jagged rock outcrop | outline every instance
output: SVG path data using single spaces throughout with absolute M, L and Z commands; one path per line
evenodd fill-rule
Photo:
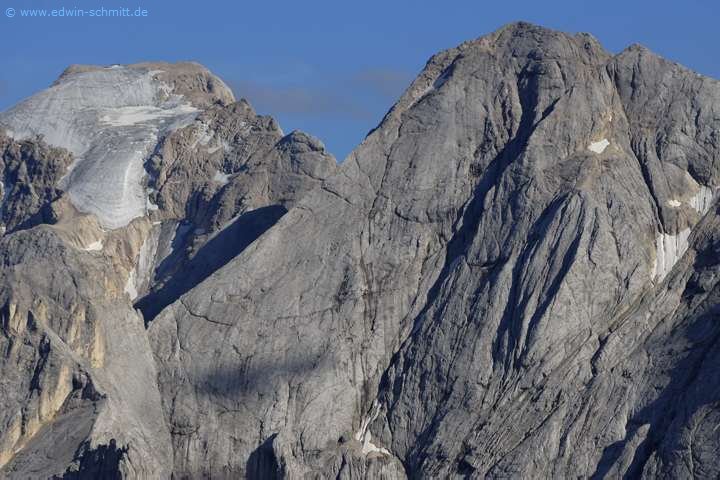
M 42 211 L 45 207 L 60 197 L 61 191 L 57 186 L 72 161 L 72 156 L 66 151 L 48 146 L 44 142 L 33 139 L 18 142 L 8 137 L 0 129 L 0 174 L 2 178 L 2 201 L 0 205 L 2 221 L 0 228 L 3 234 L 9 231 L 51 221 L 48 211 Z
M 148 162 L 153 200 L 160 207 L 155 217 L 165 223 L 155 240 L 154 251 L 158 252 L 153 262 L 157 267 L 136 304 L 150 322 L 161 310 L 239 253 L 273 224 L 304 195 L 336 170 L 336 162 L 320 141 L 297 130 L 285 136 L 272 117 L 258 116 L 245 100 L 230 105 L 212 107 L 199 116 L 193 124 L 172 133 L 162 143 Z
M 165 478 L 713 478 L 720 474 L 720 383 L 719 379 L 720 211 L 715 199 L 720 177 L 720 85 L 635 45 L 613 57 L 588 34 L 570 35 L 519 22 L 434 56 L 377 128 L 338 168 L 318 140 L 296 131 L 284 137 L 273 119 L 258 116 L 245 101 L 234 102 L 211 74 L 155 73 L 156 67 L 119 67 L 123 74 L 171 93 L 151 104 L 157 137 L 143 154 L 126 160 L 149 207 L 114 229 L 62 184 L 28 203 L 30 211 L 48 210 L 49 223 L 18 228 L 0 240 L 3 370 L 0 461 L 5 476 Z M 31 101 L 0 117 L 18 139 L 18 119 L 35 119 Z M 54 178 L 71 157 L 61 154 L 47 172 L 27 179 Z M 53 458 L 42 456 L 61 434 L 73 440 Z M 82 68 L 70 70 L 58 83 L 72 81 L 105 69 Z M 82 163 L 88 154 L 66 146 Z

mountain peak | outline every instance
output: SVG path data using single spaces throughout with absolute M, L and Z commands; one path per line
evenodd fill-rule
M 154 149 L 160 139 L 171 131 L 192 123 L 202 110 L 215 105 L 228 105 L 234 102 L 234 96 L 224 82 L 197 63 L 167 63 L 156 62 L 128 65 L 95 66 L 77 65 L 69 66 L 51 87 L 27 99 L 0 115 L 0 122 L 15 139 L 23 139 L 41 135 L 49 144 L 69 150 L 76 159 L 63 181 L 63 186 L 77 210 L 97 215 L 103 225 L 109 228 L 121 227 L 153 208 L 148 202 L 143 186 L 143 161 Z
M 167 83 L 174 93 L 185 96 L 194 105 L 201 108 L 215 103 L 226 105 L 235 101 L 232 91 L 223 81 L 200 63 L 188 61 L 174 63 L 166 62 L 144 62 L 124 65 L 120 64 L 113 64 L 105 66 L 94 65 L 74 64 L 67 67 L 53 84 L 55 86 L 67 81 L 72 78 L 83 77 L 83 74 L 96 73 L 110 75 L 130 71 L 153 74 L 158 80 Z
M 10 229 L 0 236 L 0 426 L 0 474 L 10 478 L 80 476 L 175 478 L 564 478 L 715 477 L 720 470 L 719 351 L 720 251 L 720 85 L 633 46 L 613 57 L 589 34 L 566 34 L 521 21 L 433 56 L 385 119 L 339 167 L 316 138 L 296 131 L 284 136 L 274 120 L 237 101 L 201 65 L 154 63 L 106 67 L 72 66 L 56 84 L 0 116 L 13 137 L 42 134 L 51 145 L 65 145 L 74 155 L 62 155 L 35 138 L 22 142 L 1 138 L 4 210 L 26 211 L 33 220 L 11 216 Z M 87 215 L 57 215 L 68 200 Z M 75 447 L 48 455 L 59 442 Z M 56 180 L 74 159 L 62 183 Z

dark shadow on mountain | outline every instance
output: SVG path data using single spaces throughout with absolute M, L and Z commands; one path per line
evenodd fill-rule
M 255 450 L 250 455 L 246 464 L 246 480 L 262 479 L 273 480 L 282 478 L 280 467 L 273 448 L 273 442 L 278 434 L 273 434 L 268 438 Z
M 172 239 L 170 243 L 170 253 L 156 266 L 154 274 L 155 280 L 159 284 L 163 284 L 180 270 L 186 261 L 187 249 L 193 239 L 193 231 L 192 224 L 186 221 L 176 224 L 162 225 L 160 238 L 166 235 L 170 235 Z M 162 279 L 162 283 L 157 281 Z
M 62 477 L 54 476 L 53 479 L 74 480 L 87 480 L 94 479 L 121 480 L 123 476 L 120 465 L 123 460 L 127 455 L 128 447 L 119 447 L 114 438 L 110 440 L 109 445 L 99 445 L 93 449 L 88 441 L 83 445 L 79 454 L 79 467 L 65 472 Z
M 196 255 L 187 261 L 185 267 L 178 270 L 160 289 L 152 291 L 134 304 L 143 314 L 147 326 L 163 309 L 172 303 L 185 293 L 197 285 L 240 253 L 272 226 L 287 212 L 286 208 L 280 205 L 272 205 L 254 210 L 246 213 L 237 218 L 232 224 L 222 230 L 199 249 Z
M 247 395 L 256 395 L 266 389 L 274 390 L 272 386 L 277 381 L 287 382 L 298 376 L 303 376 L 312 371 L 319 371 L 325 368 L 330 368 L 336 362 L 335 355 L 328 351 L 318 354 L 299 353 L 288 358 L 285 352 L 278 352 L 275 356 L 265 353 L 261 359 L 260 354 L 256 353 L 237 362 L 222 362 L 206 372 L 203 377 L 203 381 L 197 385 L 198 393 L 212 395 L 210 396 L 240 401 Z M 298 345 L 299 352 L 304 352 L 303 345 Z
M 213 403 L 222 404 L 227 411 L 244 412 L 260 397 L 267 395 L 273 396 L 278 384 L 293 385 L 295 389 L 301 384 L 307 387 L 307 382 L 303 381 L 324 371 L 332 370 L 338 361 L 335 351 L 325 349 L 311 353 L 309 348 L 305 348 L 299 343 L 294 355 L 290 351 L 266 352 L 251 351 L 241 356 L 233 354 L 225 356 L 201 373 L 195 386 L 195 392 L 200 396 L 210 397 Z M 279 461 L 273 444 L 278 434 L 272 433 L 251 453 L 245 464 L 244 479 L 277 479 L 286 477 L 283 462 Z M 202 471 L 191 478 L 211 478 L 212 471 Z M 233 472 L 233 476 L 226 478 L 243 478 L 238 472 Z M 232 346 L 236 353 L 238 347 Z

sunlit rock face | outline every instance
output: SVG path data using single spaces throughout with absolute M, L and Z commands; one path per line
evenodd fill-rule
M 221 81 L 196 64 L 147 64 L 124 67 L 70 67 L 54 85 L 3 114 L 0 130 L 0 322 L 0 377 L 0 478 L 171 478 L 173 461 L 170 432 L 165 423 L 146 326 L 157 313 L 249 245 L 337 167 L 334 158 L 315 137 L 296 131 L 285 136 L 274 118 L 257 115 L 245 100 L 236 101 Z
M 720 220 L 716 196 L 720 172 L 720 85 L 635 45 L 613 56 L 588 34 L 567 34 L 520 22 L 433 56 L 375 130 L 338 167 L 319 140 L 297 131 L 285 136 L 273 119 L 257 115 L 246 101 L 233 102 L 207 74 L 156 73 L 167 66 L 113 67 L 138 84 L 139 102 L 94 105 L 89 135 L 111 143 L 115 131 L 154 151 L 136 155 L 124 139 L 123 174 L 144 154 L 150 212 L 113 231 L 101 213 L 79 215 L 69 203 L 102 182 L 100 145 L 73 133 L 83 122 L 57 127 L 58 117 L 34 120 L 36 131 L 63 128 L 77 164 L 65 177 L 68 195 L 53 186 L 73 155 L 55 151 L 29 134 L 17 112 L 34 119 L 42 98 L 73 79 L 106 72 L 99 68 L 73 68 L 49 91 L 4 115 L 15 139 L 3 141 L 7 203 L 24 207 L 40 224 L 3 216 L 12 227 L 0 241 L 0 426 L 0 477 L 63 476 L 74 478 L 384 478 L 716 478 L 720 473 L 720 349 Z M 160 99 L 149 102 L 145 90 L 160 92 Z M 73 188 L 73 172 L 87 180 Z
M 127 225 L 132 219 L 145 215 L 153 207 L 146 194 L 144 162 L 165 135 L 192 122 L 203 107 L 216 103 L 226 104 L 233 101 L 232 93 L 224 84 L 201 66 L 194 64 L 141 64 L 132 66 L 90 67 L 70 67 L 52 87 L 29 98 L 0 116 L 0 122 L 14 139 L 26 139 L 40 134 L 49 145 L 66 148 L 75 156 L 75 161 L 59 186 L 68 193 L 73 204 L 79 211 L 95 214 L 105 228 L 113 229 Z

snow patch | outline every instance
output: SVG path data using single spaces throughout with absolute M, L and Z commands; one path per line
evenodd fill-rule
M 356 432 L 354 436 L 356 440 L 362 442 L 362 452 L 365 456 L 371 453 L 378 453 L 384 455 L 390 455 L 389 451 L 383 447 L 379 447 L 372 442 L 372 435 L 369 429 L 370 424 L 376 419 L 380 411 L 378 403 L 374 402 L 369 415 L 364 418 L 361 422 L 360 429 Z
M 698 192 L 687 200 L 687 204 L 701 215 L 703 215 L 708 212 L 712 204 L 716 198 L 716 189 L 711 188 L 697 183 L 690 177 L 693 184 L 697 185 Z M 675 199 L 667 200 L 667 204 L 671 207 L 676 208 L 682 205 L 681 201 Z
M 186 104 L 181 104 L 171 108 L 161 108 L 153 106 L 133 106 L 121 107 L 105 111 L 100 121 L 104 124 L 116 127 L 124 127 L 142 124 L 153 123 L 159 120 L 172 118 L 177 116 L 190 115 L 199 111 L 190 105 Z
M 207 130 L 206 126 L 206 131 L 199 137 L 198 141 L 200 145 L 207 146 L 214 136 L 214 132 L 212 131 Z
M 603 152 L 610 144 L 610 142 L 605 138 L 602 139 L 602 140 L 590 143 L 588 147 L 589 150 L 593 152 L 598 154 L 603 153 Z
M 675 235 L 667 234 L 660 234 L 656 239 L 656 252 L 655 261 L 651 273 L 651 277 L 655 280 L 662 281 L 665 277 L 672 269 L 677 262 L 684 254 L 689 246 L 688 239 L 691 232 L 691 228 L 686 228 Z
M 378 453 L 384 455 L 390 455 L 389 451 L 383 447 L 378 447 L 370 441 L 372 436 L 369 430 L 366 434 L 362 447 L 362 452 L 365 456 L 371 453 Z
M 215 132 L 209 128 L 209 127 L 206 123 L 198 122 L 195 124 L 197 127 L 194 131 L 194 139 L 189 148 L 195 149 L 198 145 L 207 146 L 214 137 L 215 136 Z
M 0 208 L 2 208 L 6 203 L 10 195 L 11 191 L 11 187 L 10 182 L 9 182 L 4 179 L 0 181 L 0 185 L 2 188 L 2 197 L 0 200 Z
M 224 186 L 228 183 L 229 183 L 229 179 L 230 175 L 222 172 L 218 170 L 219 171 L 216 171 L 213 177 L 213 181 L 220 184 Z
M 149 195 L 146 199 L 146 209 L 148 212 L 153 211 L 159 210 L 159 206 L 151 202 Z
M 101 251 L 103 248 L 103 241 L 101 240 L 96 240 L 98 241 L 93 242 L 86 246 L 83 250 L 88 251 Z
M 129 296 L 131 301 L 135 300 L 138 296 L 138 292 L 136 286 L 136 271 L 134 268 L 130 273 L 124 288 L 124 292 Z

